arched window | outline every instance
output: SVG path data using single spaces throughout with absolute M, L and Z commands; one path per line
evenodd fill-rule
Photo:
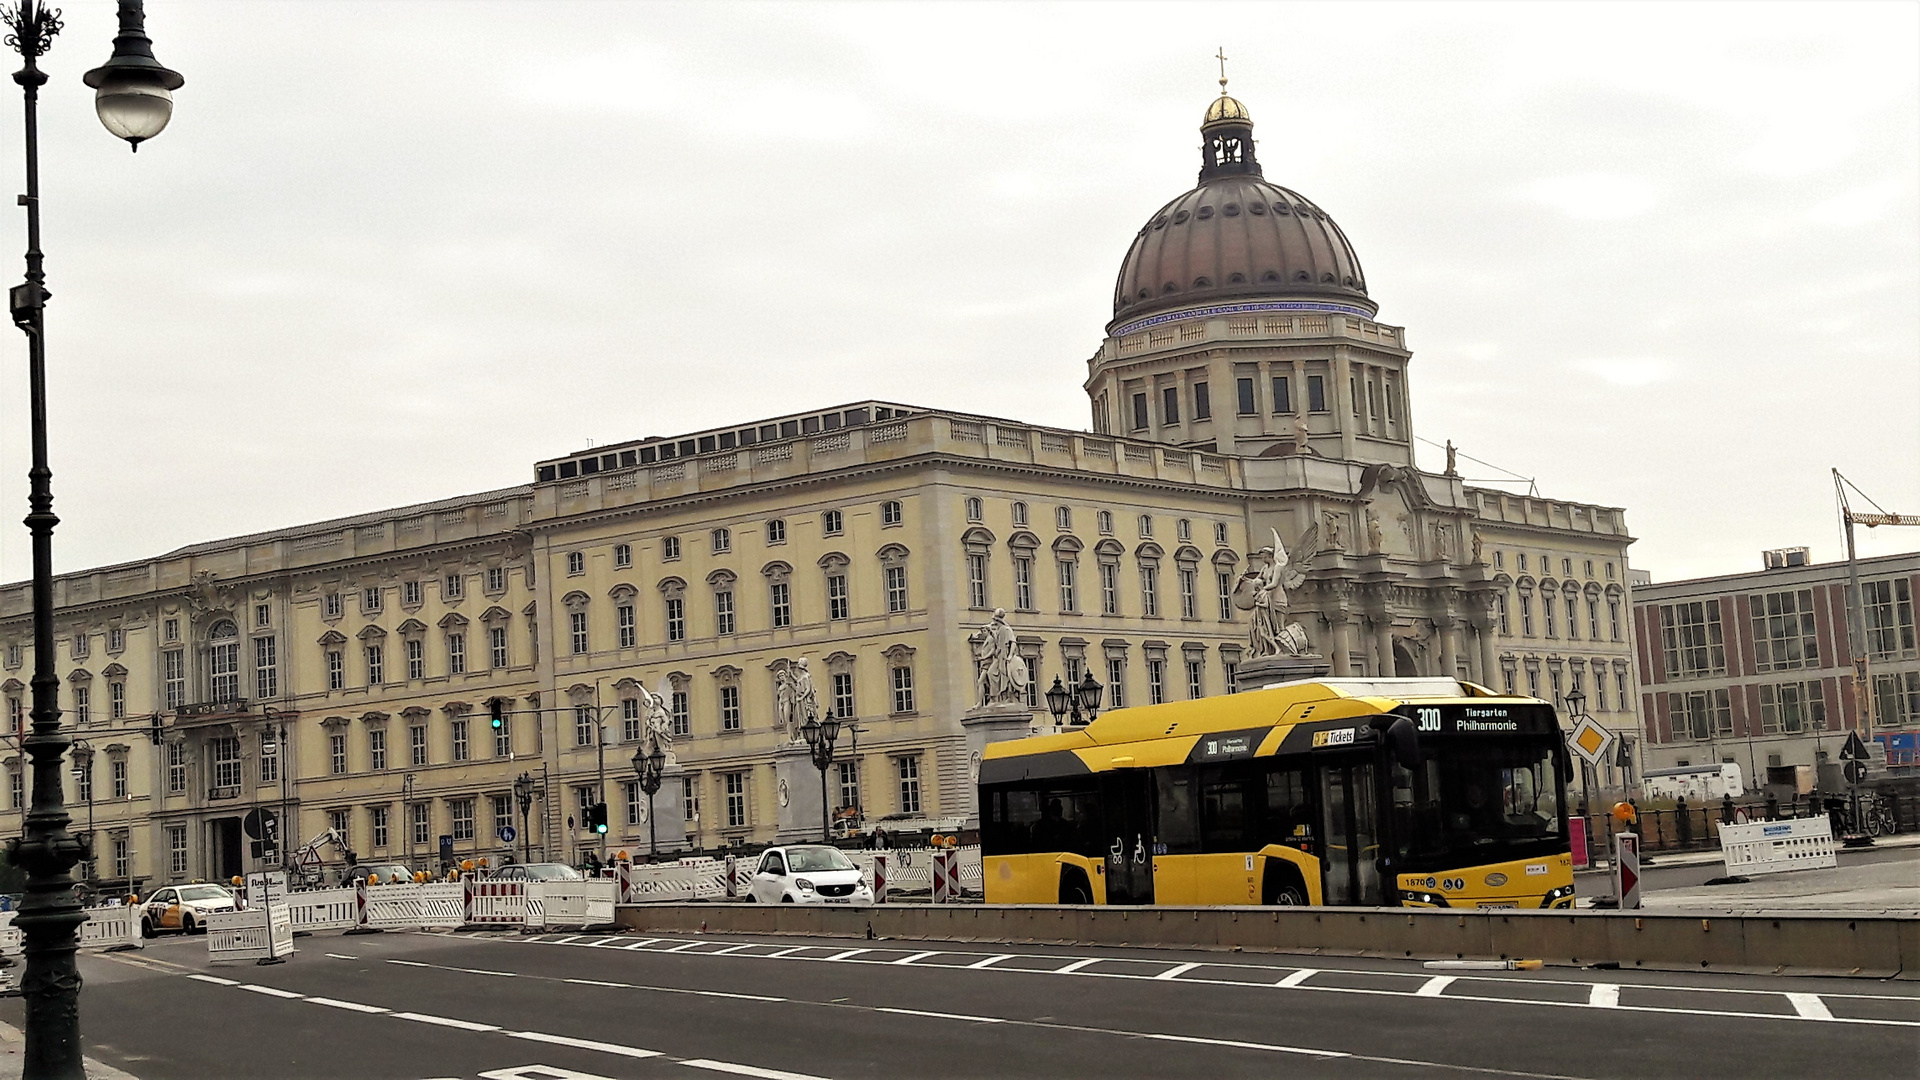
M 970 522 L 978 522 L 982 520 L 983 514 L 982 501 L 976 497 L 970 497 L 965 500 L 965 512 L 966 520 Z
M 1028 506 L 1023 502 L 1014 502 L 1011 507 L 1013 523 L 1017 526 L 1024 526 L 1028 524 Z
M 230 620 L 222 620 L 211 627 L 206 657 L 209 682 L 209 700 L 217 703 L 237 701 L 240 695 L 239 638 L 236 624 Z

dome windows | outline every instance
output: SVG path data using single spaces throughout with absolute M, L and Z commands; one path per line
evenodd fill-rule
M 1168 218 L 1163 214 L 1152 223 L 1152 228 L 1157 231 L 1164 229 L 1168 222 Z
M 1251 203 L 1248 207 L 1248 211 L 1255 216 L 1263 216 L 1266 212 L 1266 207 L 1264 203 Z
M 1236 272 L 1229 275 L 1228 280 L 1228 284 L 1242 284 L 1246 282 L 1246 278 L 1244 274 Z
M 1176 212 L 1173 218 L 1173 223 L 1177 225 L 1185 223 L 1189 217 L 1187 210 L 1181 210 Z
M 1196 217 L 1200 220 L 1210 220 L 1214 215 L 1214 208 L 1211 206 L 1203 206 L 1198 209 Z
M 1212 284 L 1211 280 L 1204 276 L 1196 278 L 1193 283 L 1193 287 L 1197 289 L 1202 288 L 1209 288 Z
M 1277 271 L 1269 270 L 1262 274 L 1261 280 L 1264 282 L 1271 282 L 1276 283 L 1282 280 L 1281 276 Z
M 1239 205 L 1234 203 L 1228 203 L 1222 209 L 1222 214 L 1226 217 L 1235 217 L 1239 215 L 1240 211 Z
M 1278 215 L 1290 215 L 1290 208 L 1284 203 L 1276 202 L 1272 206 L 1273 211 Z

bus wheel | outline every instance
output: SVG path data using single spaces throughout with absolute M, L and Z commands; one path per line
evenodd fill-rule
M 1308 902 L 1304 884 L 1298 872 L 1291 865 L 1272 860 L 1269 864 L 1264 891 L 1264 903 L 1270 906 L 1305 906 Z
M 1059 903 L 1069 905 L 1089 905 L 1093 903 L 1090 887 L 1087 882 L 1083 871 L 1076 869 L 1063 870 L 1060 888 Z

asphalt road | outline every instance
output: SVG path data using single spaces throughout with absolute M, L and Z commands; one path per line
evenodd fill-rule
M 143 952 L 84 958 L 83 1019 L 89 1054 L 146 1080 L 270 1077 L 362 1080 L 760 1077 L 764 1080 L 926 1077 L 1223 1077 L 1245 1075 L 1350 1078 L 1450 1076 L 1585 1077 L 1682 1076 L 1704 1078 L 1913 1076 L 1920 1045 L 1920 987 L 1910 983 L 1551 969 L 1539 972 L 1431 972 L 1414 963 L 1225 953 L 870 941 L 715 936 L 391 934 L 301 937 L 297 956 L 279 966 L 206 963 L 203 939 L 164 938 Z M 0 1019 L 20 1025 L 19 999 L 5 1000 Z

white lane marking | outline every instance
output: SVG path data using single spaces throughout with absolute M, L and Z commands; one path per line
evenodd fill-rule
M 844 960 L 848 958 L 873 951 L 867 948 L 855 948 L 842 951 L 821 959 L 828 962 Z
M 1199 963 L 1182 963 L 1154 976 L 1153 979 L 1157 981 L 1167 981 L 1176 980 L 1178 976 L 1201 966 Z
M 589 947 L 599 947 L 604 946 L 610 942 L 617 942 L 622 940 L 616 937 L 603 937 L 584 943 Z
M 987 968 L 1001 961 L 1013 958 L 1013 954 L 997 954 L 964 966 L 971 970 L 978 970 Z
M 1100 958 L 1088 958 L 1071 962 L 1064 966 L 1048 973 L 1052 974 L 1072 974 L 1092 964 L 1099 962 Z
M 359 957 L 342 954 L 326 953 L 325 956 L 329 958 L 348 960 L 357 960 Z
M 663 1056 L 660 1051 L 531 1031 L 502 1031 L 508 1037 L 612 1054 L 633 1058 L 647 1058 Z
M 810 946 L 791 946 L 789 947 L 781 948 L 774 952 L 762 954 L 762 958 L 780 958 L 785 957 L 793 953 L 803 951 Z
M 1159 1033 L 1142 1033 L 1141 1037 L 1155 1040 L 1228 1047 L 1305 1055 L 1321 1058 L 1345 1058 L 1353 1055 L 1341 1052 L 1291 1046 Z
M 1448 986 L 1457 980 L 1458 976 L 1443 975 L 1432 977 L 1426 980 L 1419 989 L 1415 991 L 1415 996 L 1422 997 L 1441 997 Z
M 1596 983 L 1592 985 L 1589 995 L 1588 1006 L 1596 1008 L 1613 1008 L 1618 1007 L 1621 987 L 1617 984 Z
M 386 1008 L 341 1000 L 315 996 L 310 996 L 306 1000 L 311 1003 L 363 1013 L 375 1014 L 389 1012 Z
M 646 938 L 620 946 L 620 948 L 627 950 L 637 950 L 656 943 L 662 939 L 656 938 Z
M 1300 969 L 1293 972 L 1274 985 L 1283 988 L 1298 988 L 1313 976 L 1320 973 L 1319 969 Z
M 972 1015 L 887 1007 L 878 1007 L 873 1011 L 886 1013 L 994 1024 L 1005 1023 L 1003 1018 Z
M 762 1068 L 747 1065 L 703 1059 L 691 1059 L 680 1061 L 681 1065 L 712 1071 L 756 1078 L 760 1080 L 826 1080 L 814 1075 Z
M 742 950 L 756 947 L 753 943 L 730 946 L 714 951 L 707 955 L 713 955 L 717 956 L 733 954 Z
M 245 984 L 240 987 L 245 990 L 283 999 L 302 999 L 305 995 L 268 986 L 256 984 Z
M 395 1012 L 390 1014 L 396 1018 L 411 1020 L 434 1025 L 478 1032 L 490 1032 L 502 1030 L 498 1026 L 410 1012 Z
M 707 943 L 700 941 L 692 941 L 664 950 L 658 950 L 665 953 L 678 953 Z
M 578 978 L 566 978 L 563 982 L 574 984 L 596 986 L 610 988 L 631 988 L 633 984 Z
M 573 944 L 579 942 L 584 935 L 564 935 L 552 941 L 553 944 Z
M 934 951 L 927 951 L 915 953 L 888 963 L 901 966 L 911 965 L 920 960 L 940 954 Z
M 1834 1018 L 1826 1005 L 1817 994 L 1790 992 L 1784 995 L 1801 1018 L 1812 1020 L 1833 1020 Z
M 493 976 L 506 977 L 517 977 L 518 973 L 505 971 L 497 971 L 484 969 L 462 968 L 452 968 L 452 970 L 468 973 Z
M 189 979 L 224 986 L 236 986 L 240 985 L 237 981 L 203 974 L 192 974 L 187 976 Z
M 424 968 L 432 966 L 426 963 L 397 959 L 386 959 L 386 963 L 403 966 L 407 966 Z

